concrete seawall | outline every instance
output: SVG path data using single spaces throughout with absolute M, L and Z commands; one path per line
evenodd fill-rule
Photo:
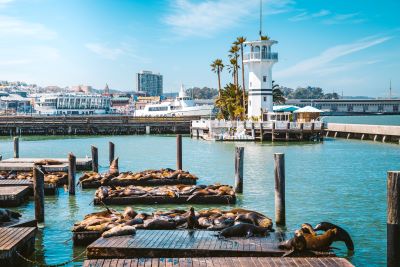
M 400 144 L 400 126 L 377 125 L 355 124 L 346 124 L 332 123 L 328 123 L 328 124 L 325 130 L 325 137 L 338 137 L 350 139 L 371 140 L 375 141 L 388 142 L 395 142 Z

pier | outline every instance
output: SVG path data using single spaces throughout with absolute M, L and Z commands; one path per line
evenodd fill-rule
M 297 122 L 277 121 L 263 121 L 259 122 L 245 121 L 201 120 L 192 121 L 191 130 L 191 136 L 195 138 L 202 138 L 207 140 L 226 141 L 299 141 L 322 140 L 325 125 L 321 122 L 307 122 L 301 123 Z M 233 130 L 237 132 L 242 132 L 250 137 L 241 139 L 240 137 L 234 138 L 230 137 L 226 138 L 222 137 L 226 134 L 228 134 Z
M 355 124 L 328 123 L 325 132 L 325 137 L 344 138 L 348 139 L 369 140 L 383 142 L 383 143 L 388 142 L 396 143 L 400 144 L 400 126 L 377 125 Z
M 9 171 L 32 171 L 33 164 L 37 162 L 43 162 L 48 161 L 57 162 L 57 164 L 42 165 L 46 172 L 57 172 L 61 171 L 66 172 L 68 171 L 68 158 L 50 158 L 52 159 L 46 158 L 11 158 L 0 161 L 0 170 Z M 92 170 L 92 158 L 76 158 L 76 166 L 77 170 Z
M 41 116 L 35 115 L 33 116 L 0 116 L 0 135 L 4 136 L 33 135 L 108 135 L 112 134 L 116 135 L 133 134 L 172 134 L 176 133 L 187 134 L 190 132 L 190 121 L 199 119 L 199 116 L 189 117 L 137 117 L 122 115 L 112 115 L 60 116 Z
M 17 266 L 17 263 L 22 261 L 19 255 L 27 256 L 31 254 L 34 249 L 35 237 L 37 231 L 36 227 L 18 227 L 16 228 L 0 227 L 0 266 Z
M 28 197 L 30 189 L 28 186 L 7 186 L 3 187 L 0 187 L 0 207 L 15 207 L 20 205 L 25 201 L 29 198 Z

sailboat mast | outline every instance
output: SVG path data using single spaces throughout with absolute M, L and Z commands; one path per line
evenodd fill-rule
M 262 34 L 262 0 L 260 0 L 260 28 L 259 32 L 260 38 L 261 40 Z

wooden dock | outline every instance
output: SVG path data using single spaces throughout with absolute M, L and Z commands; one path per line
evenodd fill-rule
M 33 163 L 43 161 L 50 158 L 10 158 L 0 161 L 0 170 L 7 171 L 32 171 Z M 45 171 L 50 172 L 57 172 L 61 171 L 66 172 L 68 171 L 68 158 L 52 158 L 49 160 L 61 162 L 63 164 L 55 165 L 43 165 Z M 92 158 L 76 158 L 76 166 L 77 170 L 91 170 L 92 166 Z
M 34 219 L 13 219 L 9 222 L 0 223 L 0 227 L 36 227 L 37 225 L 37 221 Z
M 89 259 L 102 258 L 157 257 L 264 257 L 282 257 L 287 251 L 278 248 L 278 243 L 288 238 L 280 233 L 271 233 L 266 237 L 238 238 L 218 238 L 217 233 L 213 231 L 201 230 L 137 230 L 136 234 L 132 236 L 122 236 L 107 238 L 100 238 L 87 247 L 87 255 Z M 329 252 L 310 252 L 310 255 L 321 257 L 334 257 L 335 255 Z
M 27 186 L 30 188 L 29 193 L 31 195 L 33 195 L 33 182 L 27 179 L 1 179 L 0 182 L 0 187 L 6 187 L 23 186 Z M 55 195 L 57 191 L 57 185 L 53 184 L 45 183 L 44 186 L 44 191 L 45 195 Z
M 112 197 L 100 199 L 96 197 L 94 199 L 94 205 L 102 205 L 104 204 L 109 205 L 120 205 L 143 204 L 236 204 L 236 196 L 226 195 L 220 196 L 216 195 L 196 196 L 190 199 L 188 198 L 191 196 L 181 196 L 183 195 L 175 197 L 157 196 L 140 196 L 118 197 Z
M 222 266 L 226 267 L 231 266 L 256 267 L 282 267 L 286 266 L 307 267 L 352 267 L 353 265 L 345 259 L 341 258 L 309 258 L 311 257 L 298 258 L 284 257 L 286 258 L 263 257 L 231 257 L 223 258 L 217 257 L 215 258 L 145 258 L 123 259 L 99 259 L 85 260 L 83 264 L 84 267 L 91 267 L 132 266 L 141 266 L 156 267 L 160 266 L 189 267 L 217 267 Z
M 36 227 L 20 227 L 14 228 L 4 227 L 0 227 L 0 266 L 17 266 L 18 263 L 21 262 L 21 258 L 18 256 L 17 252 L 24 256 L 28 256 L 32 253 L 34 249 L 35 237 L 37 229 Z
M 182 184 L 187 185 L 194 185 L 198 182 L 197 181 L 196 179 L 169 179 L 166 178 L 162 179 L 156 179 L 138 180 L 128 179 L 125 181 L 112 181 L 103 185 L 105 186 L 109 185 L 116 186 L 127 186 L 131 185 L 138 186 L 152 186 L 173 185 L 178 185 Z M 95 188 L 99 188 L 102 184 L 98 181 L 92 181 L 88 182 L 84 181 L 80 183 L 83 189 Z
M 24 201 L 28 199 L 29 192 L 30 190 L 29 186 L 9 186 L 5 187 L 0 187 L 0 207 L 15 207 L 21 205 Z

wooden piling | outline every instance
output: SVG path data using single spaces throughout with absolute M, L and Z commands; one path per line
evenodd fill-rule
M 14 140 L 14 158 L 19 158 L 19 137 L 14 137 L 13 142 Z
M 92 162 L 92 171 L 94 172 L 98 172 L 98 148 L 94 146 L 91 146 Z
M 115 157 L 115 146 L 113 142 L 109 142 L 109 162 L 110 166 Z
M 290 122 L 287 122 L 286 129 L 287 129 L 285 137 L 286 141 L 289 141 L 290 137 Z
M 263 128 L 263 124 L 264 123 L 260 122 L 260 141 L 263 142 L 264 137 Z
M 304 123 L 300 123 L 300 140 L 303 140 L 304 138 Z
M 183 135 L 179 134 L 178 133 L 176 141 L 177 145 L 177 170 L 182 170 L 182 136 Z
M 400 171 L 389 171 L 387 175 L 387 266 L 389 267 L 400 266 Z
M 285 209 L 285 162 L 283 153 L 274 153 L 274 163 L 275 185 L 275 215 L 276 225 L 285 226 L 286 222 Z
M 34 193 L 35 213 L 35 218 L 39 224 L 44 222 L 44 170 L 41 165 L 34 164 L 33 171 L 33 189 Z
M 76 157 L 71 153 L 69 153 L 68 156 L 68 182 L 69 194 L 71 195 L 75 195 L 75 185 L 76 167 Z
M 271 138 L 271 141 L 274 141 L 275 137 L 274 139 L 275 130 L 275 126 L 276 128 L 275 122 L 272 122 Z
M 238 193 L 243 193 L 243 171 L 244 151 L 244 147 L 235 147 L 235 192 Z

